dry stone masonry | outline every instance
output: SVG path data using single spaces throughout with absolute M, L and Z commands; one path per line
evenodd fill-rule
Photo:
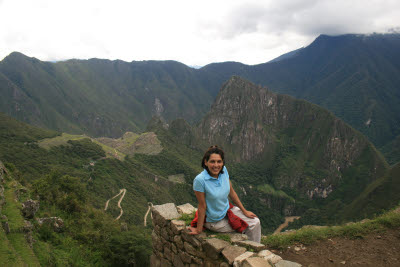
M 188 203 L 177 207 L 173 202 L 161 205 L 152 206 L 152 216 L 154 229 L 152 233 L 152 237 L 153 253 L 150 260 L 150 267 L 167 267 L 171 266 L 182 267 L 195 267 L 199 266 L 212 267 L 226 267 L 230 266 L 241 267 L 300 267 L 300 264 L 284 260 L 279 256 L 266 249 L 265 245 L 255 242 L 247 240 L 247 236 L 239 233 L 224 233 L 224 237 L 228 236 L 230 241 L 223 240 L 218 238 L 218 234 L 207 231 L 197 235 L 190 235 L 184 220 L 180 220 L 183 214 L 192 214 L 196 209 Z

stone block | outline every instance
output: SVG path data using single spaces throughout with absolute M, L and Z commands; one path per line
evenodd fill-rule
M 174 203 L 165 203 L 167 204 L 153 206 L 152 209 L 152 213 L 153 221 L 154 221 L 156 225 L 160 225 L 162 227 L 164 226 L 171 220 L 179 218 L 181 216 L 178 212 Z
M 160 238 L 155 232 L 156 231 L 153 231 L 151 237 L 152 237 L 152 241 L 153 249 L 154 249 L 161 252 L 163 251 L 163 244 Z
M 203 258 L 205 257 L 204 252 L 201 251 L 192 246 L 190 243 L 186 242 L 184 242 L 184 248 L 186 252 L 194 256 L 199 256 L 197 257 Z
M 185 247 L 183 247 L 183 242 L 181 236 L 177 235 L 175 235 L 173 240 L 177 247 L 181 250 Z
M 177 252 L 177 248 L 175 244 L 173 243 L 171 243 L 171 251 L 175 254 L 177 254 L 178 250 Z
M 202 241 L 201 241 L 203 236 L 205 236 L 205 233 L 202 233 L 198 235 L 193 235 L 189 234 L 189 230 L 188 229 L 184 229 L 183 231 L 182 229 L 181 235 L 184 241 L 188 242 L 195 247 L 200 248 L 201 251 L 202 249 L 201 250 L 202 245 Z
M 165 240 L 169 241 L 170 237 L 169 233 L 167 232 L 167 228 L 162 228 L 161 231 L 161 235 Z
M 226 247 L 230 245 L 230 243 L 226 241 L 220 239 L 214 238 L 210 239 L 206 239 L 204 244 L 203 247 L 207 256 L 208 257 L 212 259 L 218 259 L 219 256 L 221 251 Z
M 181 259 L 179 255 L 174 254 L 173 257 L 173 266 L 176 267 L 184 267 L 184 264 Z
M 190 204 L 188 203 L 185 204 L 177 206 L 177 209 L 180 214 L 193 214 L 196 210 L 197 209 Z
M 229 263 L 223 262 L 221 263 L 220 263 L 219 267 L 228 267 L 232 265 L 227 264 Z
M 266 248 L 266 246 L 260 243 L 255 242 L 253 241 L 247 240 L 245 241 L 239 241 L 235 243 L 238 245 L 243 246 L 251 249 L 257 252 L 258 252 Z
M 285 260 L 282 260 L 278 262 L 275 265 L 275 267 L 301 267 L 302 265 L 298 263 Z
M 176 235 L 180 234 L 183 229 L 185 229 L 185 221 L 179 220 L 172 220 L 170 224 L 170 227 L 173 233 Z
M 236 233 L 223 233 L 229 236 L 232 243 L 236 243 L 236 242 L 248 240 L 248 236 L 244 234 Z
M 181 252 L 179 255 L 181 259 L 184 263 L 190 263 L 192 262 L 192 258 L 189 254 L 185 252 Z
M 234 267 L 238 267 L 241 266 L 242 262 L 246 259 L 253 256 L 254 254 L 253 252 L 247 251 L 246 252 L 238 256 L 234 259 L 233 265 Z
M 159 259 L 156 255 L 152 254 L 150 258 L 150 266 L 155 267 L 159 267 L 161 266 L 161 262 L 160 257 Z
M 172 266 L 171 262 L 170 262 L 164 258 L 161 258 L 161 263 L 160 267 L 172 267 Z
M 262 258 L 256 257 L 251 257 L 246 259 L 245 259 L 242 264 L 241 267 L 272 267 L 270 263 L 266 260 Z
M 269 262 L 273 264 L 277 263 L 279 261 L 283 259 L 279 256 L 275 254 L 268 250 L 263 250 L 258 253 L 258 256 L 265 259 Z
M 246 252 L 246 248 L 237 246 L 233 246 L 229 245 L 230 246 L 226 246 L 222 251 L 222 254 L 224 258 L 228 261 L 231 266 L 236 258 Z
M 164 254 L 165 258 L 172 262 L 173 260 L 173 254 L 171 250 L 167 247 L 164 247 Z

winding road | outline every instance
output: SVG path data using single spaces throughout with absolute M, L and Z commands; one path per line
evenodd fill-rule
M 120 210 L 120 214 L 119 215 L 115 220 L 119 220 L 123 213 L 123 210 L 121 206 L 121 203 L 124 197 L 127 190 L 125 189 L 120 189 L 120 192 L 119 193 L 108 200 L 106 202 L 104 210 L 106 211 L 108 209 L 109 201 L 117 197 L 117 196 L 121 195 L 120 199 L 119 200 L 117 205 Z

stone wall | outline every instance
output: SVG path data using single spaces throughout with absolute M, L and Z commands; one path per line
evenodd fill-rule
M 301 266 L 300 264 L 284 260 L 279 256 L 266 249 L 265 245 L 248 240 L 246 235 L 238 233 L 220 234 L 211 232 L 207 230 L 198 235 L 190 235 L 184 220 L 179 219 L 184 214 L 192 214 L 196 209 L 188 203 L 177 207 L 173 202 L 161 205 L 153 206 L 152 211 L 153 224 L 154 228 L 152 236 L 153 253 L 150 260 L 150 267 L 165 267 L 169 266 L 186 267 L 195 267 L 199 266 L 214 267 L 225 267 L 229 266 L 244 267 L 272 266 L 281 267 L 297 267 Z

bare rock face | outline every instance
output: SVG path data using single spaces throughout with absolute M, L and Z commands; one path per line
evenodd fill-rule
M 29 219 L 33 218 L 35 214 L 38 210 L 40 205 L 39 202 L 34 200 L 30 199 L 22 203 L 22 213 L 25 218 Z
M 2 215 L 1 218 L 2 227 L 4 231 L 6 234 L 10 233 L 10 229 L 8 221 L 8 218 L 4 215 Z
M 275 184 L 278 190 L 284 188 L 294 188 L 310 198 L 326 198 L 335 190 L 343 176 L 345 170 L 358 164 L 360 157 L 369 158 L 367 180 L 371 181 L 379 177 L 384 171 L 386 167 L 384 162 L 366 138 L 328 111 L 311 103 L 288 96 L 274 93 L 263 87 L 256 85 L 237 76 L 233 76 L 223 86 L 209 112 L 194 131 L 198 139 L 209 144 L 217 144 L 223 147 L 231 160 L 238 162 L 247 162 L 256 160 L 266 160 L 265 164 L 275 164 L 279 166 L 286 162 L 307 162 L 298 164 L 289 164 L 283 172 L 275 171 Z M 307 173 L 306 169 L 311 169 L 324 176 Z
M 5 176 L 7 173 L 7 171 L 3 163 L 0 160 L 0 184 L 3 184 L 5 180 Z
M 36 219 L 40 226 L 44 225 L 48 225 L 56 232 L 62 232 L 64 227 L 64 223 L 62 219 L 58 217 L 46 217 L 42 218 L 38 218 Z

